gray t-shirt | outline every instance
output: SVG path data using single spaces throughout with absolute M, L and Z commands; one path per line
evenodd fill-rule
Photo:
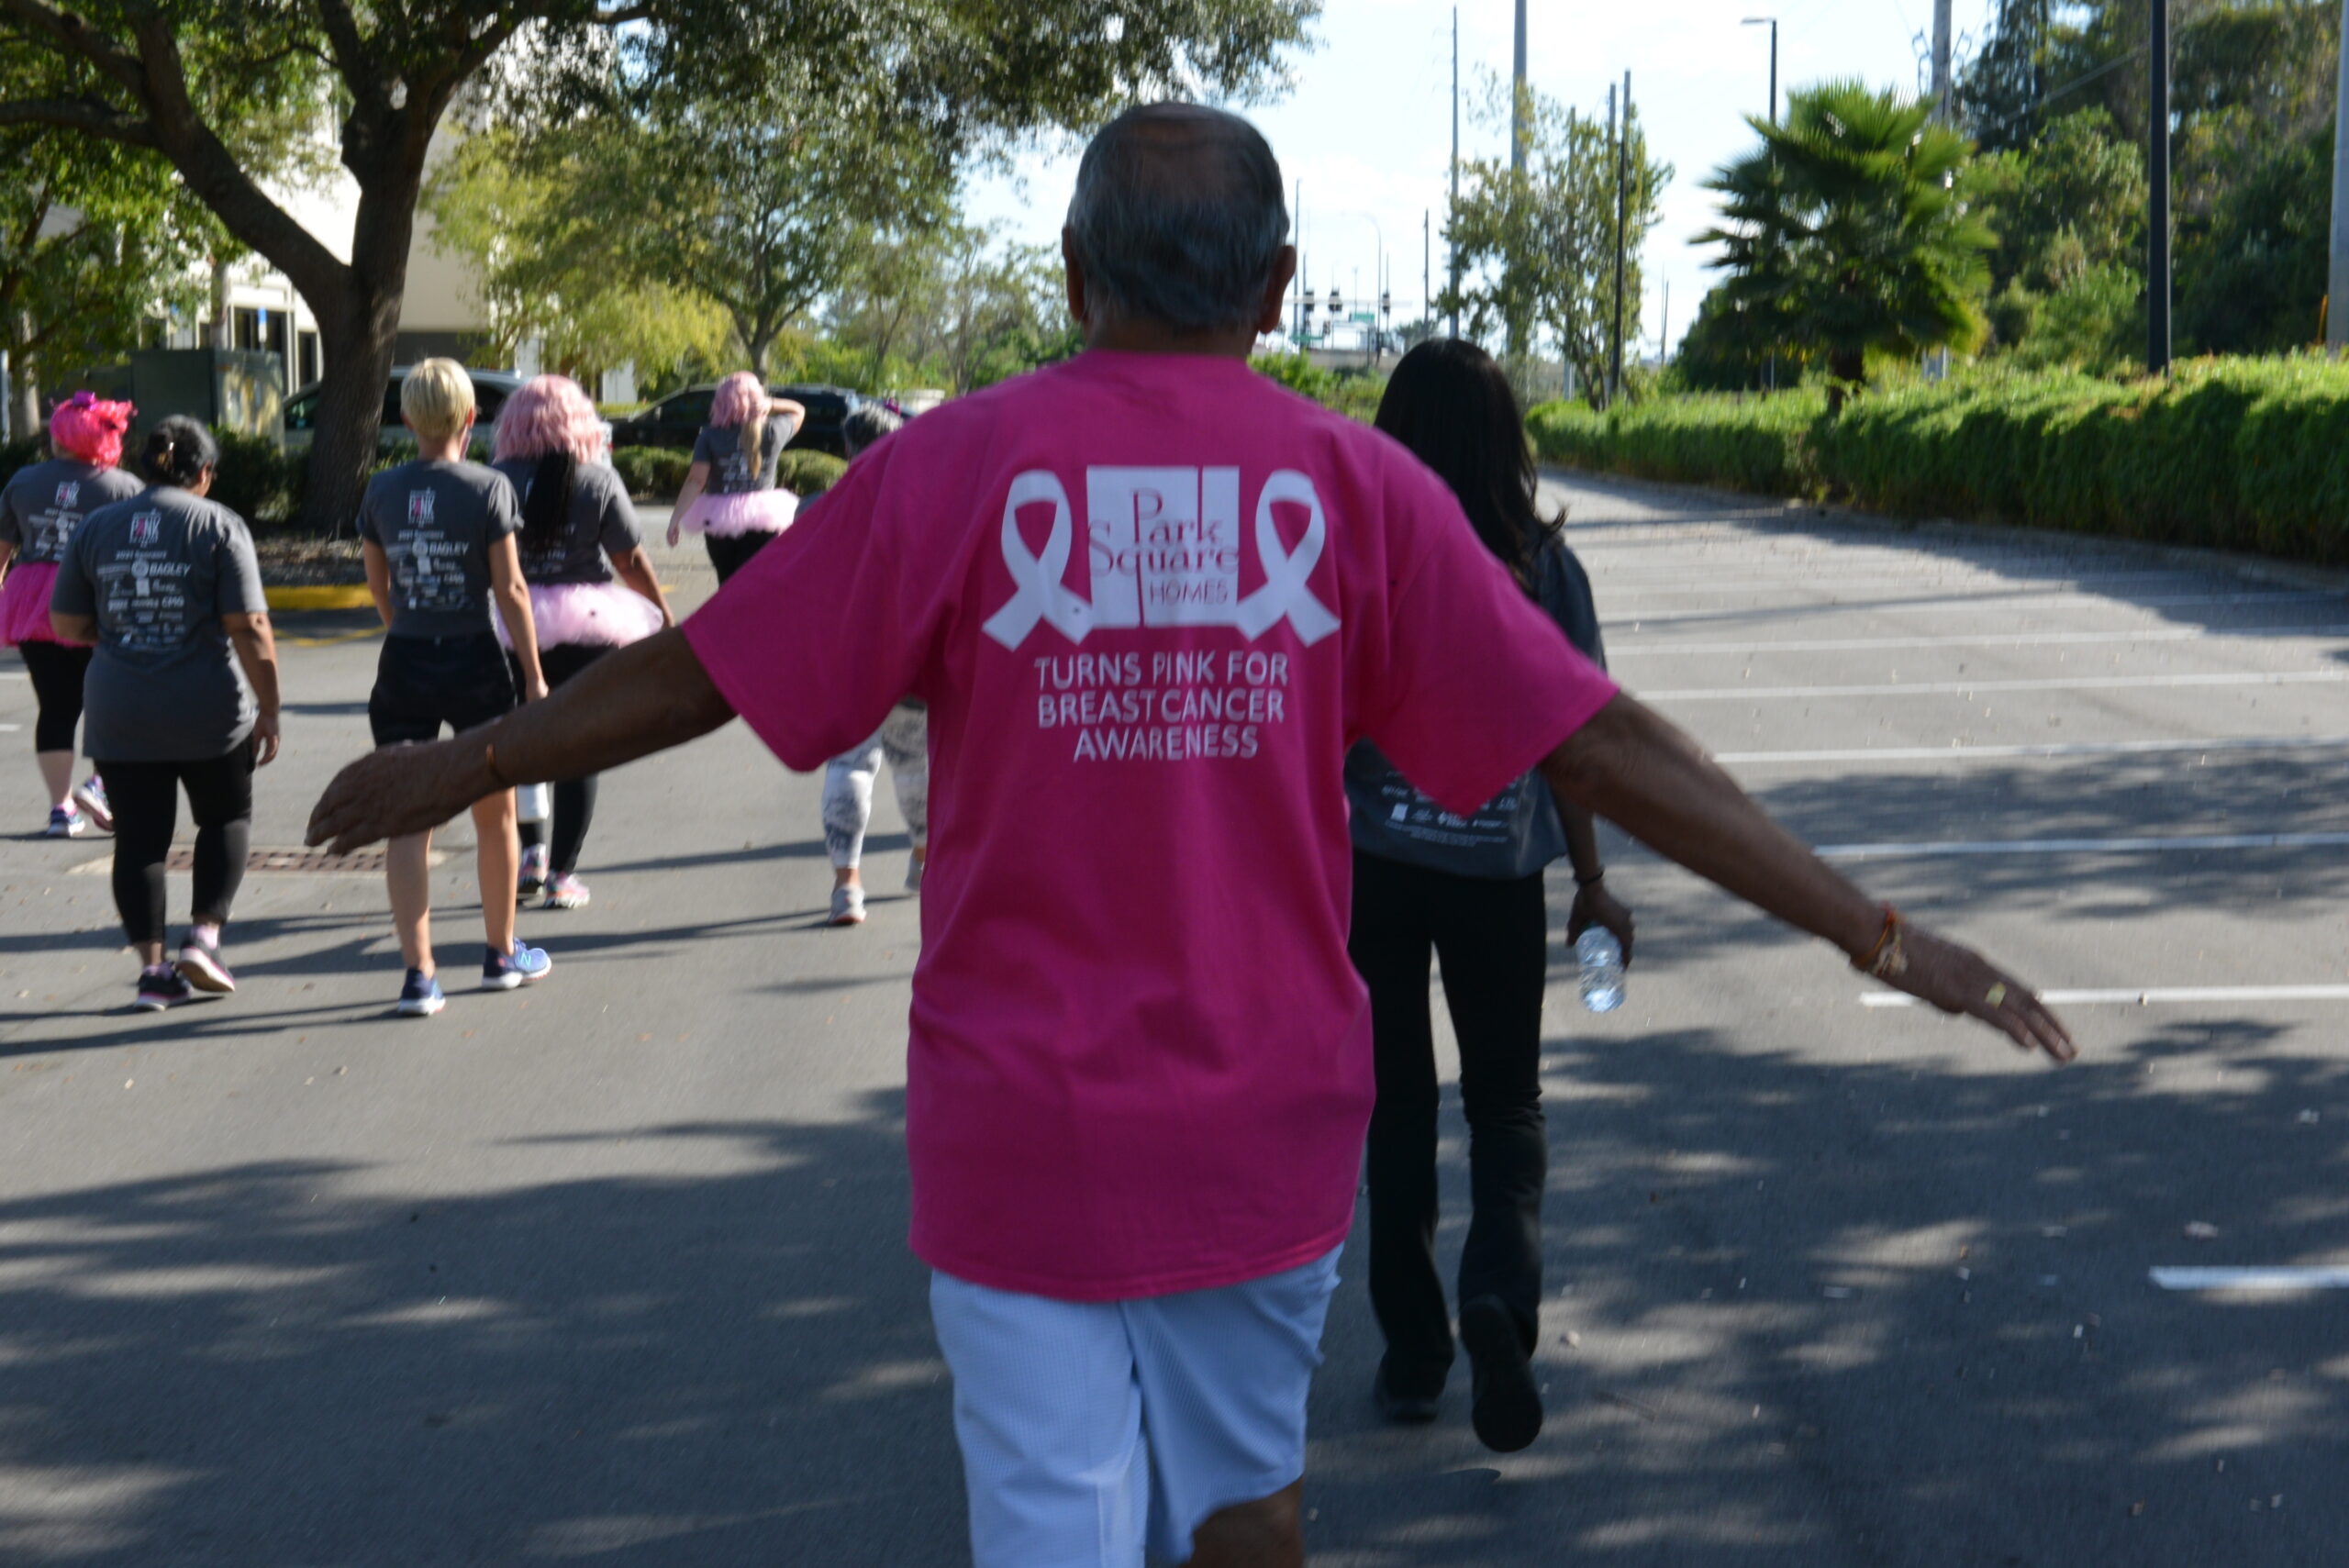
M 158 486 L 90 514 L 76 531 L 60 568 L 50 604 L 54 611 L 96 617 L 97 643 L 85 681 L 84 750 L 95 762 L 188 762 L 216 758 L 248 740 L 258 710 L 220 619 L 226 614 L 265 614 L 266 603 L 257 560 L 245 521 L 228 508 L 173 486 Z
M 102 468 L 71 458 L 58 458 L 27 466 L 14 473 L 0 490 L 0 542 L 15 546 L 17 563 L 55 563 L 61 562 L 72 534 L 88 514 L 106 505 L 137 495 L 144 487 L 140 481 L 120 468 Z
M 1454 817 L 1413 786 L 1373 744 L 1363 740 L 1349 751 L 1344 769 L 1352 842 L 1356 849 L 1380 857 L 1464 876 L 1499 880 L 1530 877 L 1568 852 L 1563 826 L 1551 792 L 1538 772 L 1527 773 L 1468 817 Z M 1553 535 L 1538 550 L 1533 565 L 1535 596 L 1575 646 L 1603 669 L 1605 654 L 1588 577 L 1573 553 Z
M 573 468 L 572 499 L 564 528 L 548 549 L 534 549 L 526 536 L 518 539 L 524 577 L 531 584 L 600 584 L 614 580 L 607 557 L 616 559 L 642 545 L 641 528 L 624 484 L 610 466 L 584 463 Z M 521 506 L 525 509 L 539 461 L 535 458 L 508 459 L 492 466 L 508 479 Z
M 362 503 L 359 528 L 362 538 L 382 548 L 389 561 L 394 613 L 389 635 L 416 637 L 491 636 L 489 546 L 518 530 L 519 520 L 515 491 L 505 475 L 491 468 L 467 462 L 417 460 L 382 473 L 369 484 Z
M 780 456 L 792 430 L 789 419 L 772 416 L 765 424 L 761 445 L 760 470 L 753 474 L 741 449 L 741 429 L 738 427 L 704 426 L 692 450 L 692 462 L 710 465 L 707 494 L 722 495 L 775 489 Z

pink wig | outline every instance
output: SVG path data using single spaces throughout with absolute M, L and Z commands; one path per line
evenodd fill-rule
M 739 372 L 729 376 L 719 384 L 714 396 L 711 422 L 715 427 L 731 428 L 742 427 L 755 418 L 763 419 L 768 408 L 768 395 L 761 378 L 751 372 Z
M 119 466 L 124 436 L 135 411 L 132 403 L 100 400 L 88 391 L 81 391 L 53 409 L 50 425 L 51 443 L 61 452 L 104 469 Z
M 602 461 L 604 434 L 599 414 L 582 388 L 568 377 L 549 374 L 534 377 L 508 397 L 500 412 L 495 430 L 494 457 L 495 461 L 542 456 L 553 450 L 566 450 L 577 463 L 588 463 Z

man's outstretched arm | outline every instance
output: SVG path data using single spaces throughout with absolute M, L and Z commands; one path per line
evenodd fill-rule
M 478 800 L 510 785 L 596 773 L 708 734 L 736 716 L 679 631 L 672 628 L 599 660 L 542 701 L 528 704 L 492 724 L 440 742 L 381 749 L 350 764 L 335 777 L 314 809 L 306 841 L 342 853 L 381 840 L 435 828 Z
M 1793 926 L 1828 940 L 1850 956 L 1870 954 L 1885 935 L 1885 910 L 1774 821 L 1683 732 L 1632 698 L 1620 695 L 1544 761 L 1541 770 L 1557 795 L 1609 819 L 1659 852 Z M 2076 1052 L 2067 1031 L 2028 987 L 1970 951 L 1904 924 L 1898 933 L 1907 968 L 1885 981 L 1948 1012 L 1974 1016 L 2008 1034 L 2021 1047 L 2068 1062 Z

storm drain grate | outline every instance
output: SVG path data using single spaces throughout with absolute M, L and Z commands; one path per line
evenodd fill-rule
M 246 868 L 249 873 L 382 873 L 385 865 L 385 851 L 381 848 L 338 855 L 320 851 L 298 849 L 262 849 L 250 851 Z M 169 871 L 187 871 L 193 868 L 193 848 L 184 846 L 172 849 L 165 864 Z

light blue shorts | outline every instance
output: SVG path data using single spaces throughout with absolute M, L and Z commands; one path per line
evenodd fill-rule
M 935 1330 L 954 1380 L 955 1426 L 964 1464 L 975 1568 L 1141 1568 L 1146 1551 L 1170 1563 L 1189 1559 L 1195 1528 L 1219 1509 L 1275 1495 L 1302 1477 L 1306 1448 L 1306 1402 L 1328 1307 L 1338 1282 L 1338 1249 L 1305 1266 L 1233 1286 L 1117 1303 L 1074 1303 L 990 1289 L 936 1272 L 930 1291 Z

